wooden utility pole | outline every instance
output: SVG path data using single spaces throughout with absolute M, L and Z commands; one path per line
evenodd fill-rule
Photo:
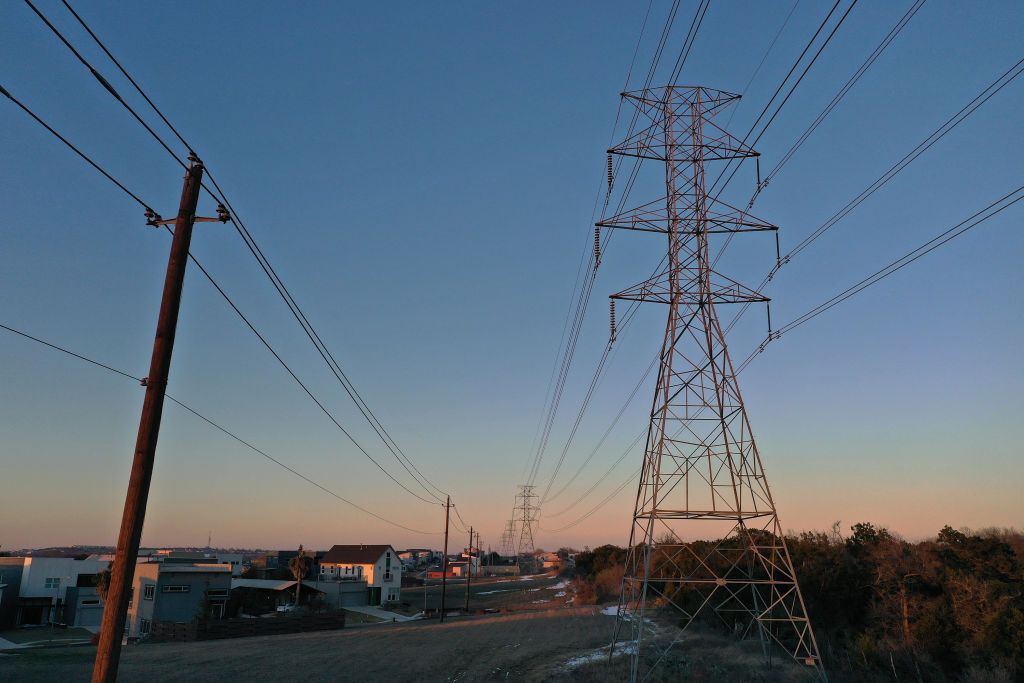
M 473 543 L 474 535 L 472 525 L 470 526 L 467 568 L 467 575 L 465 601 L 465 610 L 468 614 L 469 609 L 470 593 L 470 589 L 472 574 Z
M 442 590 L 441 597 L 440 620 L 442 623 L 445 619 L 446 593 L 446 581 L 448 570 L 448 546 L 450 505 L 450 494 L 447 498 L 445 506 L 446 511 L 445 534 L 444 547 L 442 565 Z
M 186 173 L 171 246 L 148 378 L 144 382 L 146 389 L 133 461 L 114 561 L 112 565 L 92 679 L 93 683 L 113 683 L 116 679 L 128 605 L 141 537 L 152 475 L 159 430 L 192 232 L 202 181 L 203 165 L 196 157 L 190 156 L 191 163 Z M 153 221 L 151 216 L 150 225 L 160 225 L 171 221 Z

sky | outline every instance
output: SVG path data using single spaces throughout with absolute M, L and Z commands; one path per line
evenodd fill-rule
M 581 257 L 588 248 L 620 91 L 642 86 L 670 3 L 654 0 L 643 36 L 646 2 L 346 3 L 186 2 L 170 4 L 76 3 L 78 11 L 198 152 L 356 387 L 418 469 L 454 499 L 461 519 L 495 547 L 530 459 Z M 1022 446 L 1016 432 L 1021 405 L 1023 202 L 770 345 L 741 376 L 740 385 L 784 529 L 802 530 L 872 521 L 914 539 L 953 527 L 1020 526 L 1024 517 Z M 193 267 L 187 275 L 168 393 L 333 492 L 409 529 L 371 518 L 263 458 L 173 404 L 166 405 L 142 544 L 285 548 L 359 542 L 441 547 L 445 509 L 416 499 L 390 481 L 320 412 Z M 0 99 L 0 322 L 138 376 L 146 374 L 170 239 L 145 225 L 141 208 L 8 101 Z M 974 6 L 931 0 L 757 199 L 755 214 L 779 226 L 783 251 L 800 241 L 1020 58 L 1024 5 L 1010 0 Z M 144 390 L 135 383 L 0 330 L 0 547 L 114 543 L 117 533 Z M 784 268 L 766 289 L 776 326 L 804 312 L 1022 184 L 1024 83 L 1016 80 Z M 166 217 L 175 213 L 183 172 L 24 4 L 6 3 L 0 13 L 0 83 Z M 825 4 L 802 0 L 757 71 L 792 2 L 713 1 L 678 82 L 742 93 L 729 129 L 744 135 L 828 10 Z M 295 371 L 381 465 L 421 495 L 339 388 L 230 225 L 197 224 L 191 249 Z M 644 429 L 654 378 L 648 379 L 584 472 L 543 508 L 536 544 L 546 548 L 627 542 L 641 448 L 634 448 L 592 494 L 567 511 Z M 757 146 L 763 169 L 773 166 L 912 3 L 864 1 L 857 5 Z M 623 232 L 607 247 L 537 484 L 547 485 L 608 335 L 606 296 L 645 279 L 665 249 L 655 236 Z M 554 484 L 560 488 L 594 448 L 661 344 L 665 309 L 650 305 L 623 334 Z M 40 10 L 163 136 L 165 129 L 59 2 L 39 0 Z M 721 269 L 754 287 L 775 261 L 771 237 L 741 235 Z M 764 314 L 751 310 L 728 339 L 735 358 L 743 359 L 766 334 Z M 653 82 L 667 80 L 697 3 L 684 1 Z M 755 188 L 753 168 L 744 166 L 722 198 L 742 206 Z M 641 173 L 632 196 L 637 204 L 662 196 L 655 168 Z M 556 534 L 621 486 L 621 492 L 576 525 Z M 199 213 L 213 216 L 214 201 L 204 196 Z

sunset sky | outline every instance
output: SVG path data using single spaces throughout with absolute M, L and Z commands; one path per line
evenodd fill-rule
M 461 517 L 496 547 L 532 449 L 581 256 L 592 240 L 592 214 L 619 101 L 647 3 L 186 3 L 80 5 L 82 15 L 200 154 L 352 381 L 415 466 L 455 500 Z M 1018 526 L 1024 522 L 1024 454 L 1018 432 L 1024 387 L 1023 202 L 770 345 L 739 379 L 784 529 L 802 530 L 872 521 L 915 539 L 944 526 Z M 372 519 L 268 461 L 171 403 L 165 408 L 143 544 L 224 546 L 278 548 L 362 542 L 441 547 L 445 511 L 399 489 L 344 438 L 193 268 L 187 276 L 168 393 L 333 492 L 423 535 Z M 146 374 L 170 239 L 145 225 L 140 208 L 6 99 L 0 99 L 0 322 L 138 376 Z M 1007 0 L 978 12 L 972 4 L 930 1 L 758 199 L 754 213 L 779 226 L 783 252 L 797 244 L 1020 58 L 1024 4 Z M 115 542 L 143 396 L 136 383 L 0 330 L 0 544 L 4 549 Z M 1024 183 L 1024 79 L 1017 79 L 783 269 L 767 289 L 774 324 L 785 323 Z M 175 214 L 183 172 L 26 7 L 11 2 L 0 18 L 0 84 L 167 217 Z M 793 3 L 714 2 L 679 82 L 744 93 L 729 127 L 742 138 L 827 11 L 825 4 L 800 2 L 751 86 L 747 84 Z M 191 249 L 297 373 L 382 466 L 414 487 L 337 385 L 230 225 L 197 224 Z M 650 377 L 582 476 L 542 510 L 538 547 L 626 544 L 635 492 L 632 482 L 580 524 L 554 534 L 595 507 L 641 465 L 637 446 L 592 494 L 563 514 L 645 428 L 654 377 Z M 763 171 L 773 166 L 912 3 L 860 2 L 759 144 Z M 657 235 L 618 233 L 605 255 L 538 484 L 547 484 L 608 336 L 608 295 L 646 279 L 665 249 Z M 665 309 L 650 305 L 626 329 L 554 485 L 559 488 L 592 450 L 661 345 Z M 57 0 L 38 5 L 154 127 L 159 122 Z M 754 287 L 774 262 L 774 240 L 758 234 L 739 237 L 720 269 Z M 669 2 L 654 0 L 629 87 L 642 84 Z M 751 310 L 729 338 L 734 358 L 742 361 L 766 334 L 764 312 Z M 686 2 L 654 82 L 667 79 L 692 14 Z M 724 198 L 745 206 L 756 184 L 752 166 L 741 169 Z M 654 169 L 638 178 L 632 204 L 655 200 L 663 191 Z M 213 216 L 214 202 L 204 196 L 199 213 Z

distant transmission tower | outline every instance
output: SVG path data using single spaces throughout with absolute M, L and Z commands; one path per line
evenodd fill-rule
M 505 528 L 502 533 L 499 551 L 502 556 L 507 557 L 511 557 L 515 555 L 515 543 L 514 520 L 507 520 Z
M 681 611 L 683 630 L 699 617 L 723 625 L 736 635 L 759 637 L 766 658 L 774 641 L 798 662 L 814 667 L 822 678 L 821 660 L 745 410 L 716 309 L 720 304 L 765 302 L 769 299 L 712 270 L 708 235 L 778 229 L 706 194 L 705 162 L 757 156 L 754 151 L 711 122 L 715 115 L 740 96 L 702 87 L 670 86 L 622 94 L 625 101 L 638 110 L 642 128 L 608 152 L 663 162 L 666 196 L 599 222 L 597 226 L 660 233 L 667 236 L 666 267 L 654 277 L 611 298 L 667 304 L 668 313 L 641 477 L 634 509 L 629 551 L 612 648 L 623 624 L 632 629 L 631 680 L 639 679 L 645 611 L 668 605 Z
M 538 495 L 534 493 L 534 485 L 519 485 L 519 491 L 516 495 L 516 501 L 514 518 L 520 527 L 520 532 L 516 550 L 517 557 L 521 558 L 525 555 L 532 560 L 533 554 L 535 549 L 533 531 L 539 517 L 539 507 L 536 502 Z

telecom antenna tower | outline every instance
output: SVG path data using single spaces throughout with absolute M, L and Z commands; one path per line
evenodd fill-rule
M 670 86 L 625 93 L 621 97 L 638 111 L 641 129 L 608 151 L 664 164 L 665 196 L 597 223 L 598 228 L 621 228 L 667 235 L 666 267 L 653 277 L 610 298 L 667 304 L 668 312 L 640 482 L 637 493 L 623 585 L 612 648 L 623 625 L 632 629 L 631 681 L 640 676 L 645 611 L 672 605 L 683 614 L 682 630 L 699 618 L 721 624 L 740 637 L 759 637 L 766 659 L 776 644 L 823 679 L 820 656 L 738 386 L 717 312 L 718 305 L 769 301 L 764 296 L 712 270 L 709 254 L 709 235 L 778 229 L 706 194 L 705 163 L 758 155 L 713 122 L 714 117 L 740 96 L 703 87 Z
M 534 493 L 535 485 L 519 485 L 519 491 L 516 495 L 516 501 L 514 518 L 520 527 L 520 533 L 516 549 L 516 554 L 519 559 L 526 555 L 532 560 L 535 548 L 534 543 L 533 529 L 539 518 L 539 507 L 536 502 L 538 495 Z

